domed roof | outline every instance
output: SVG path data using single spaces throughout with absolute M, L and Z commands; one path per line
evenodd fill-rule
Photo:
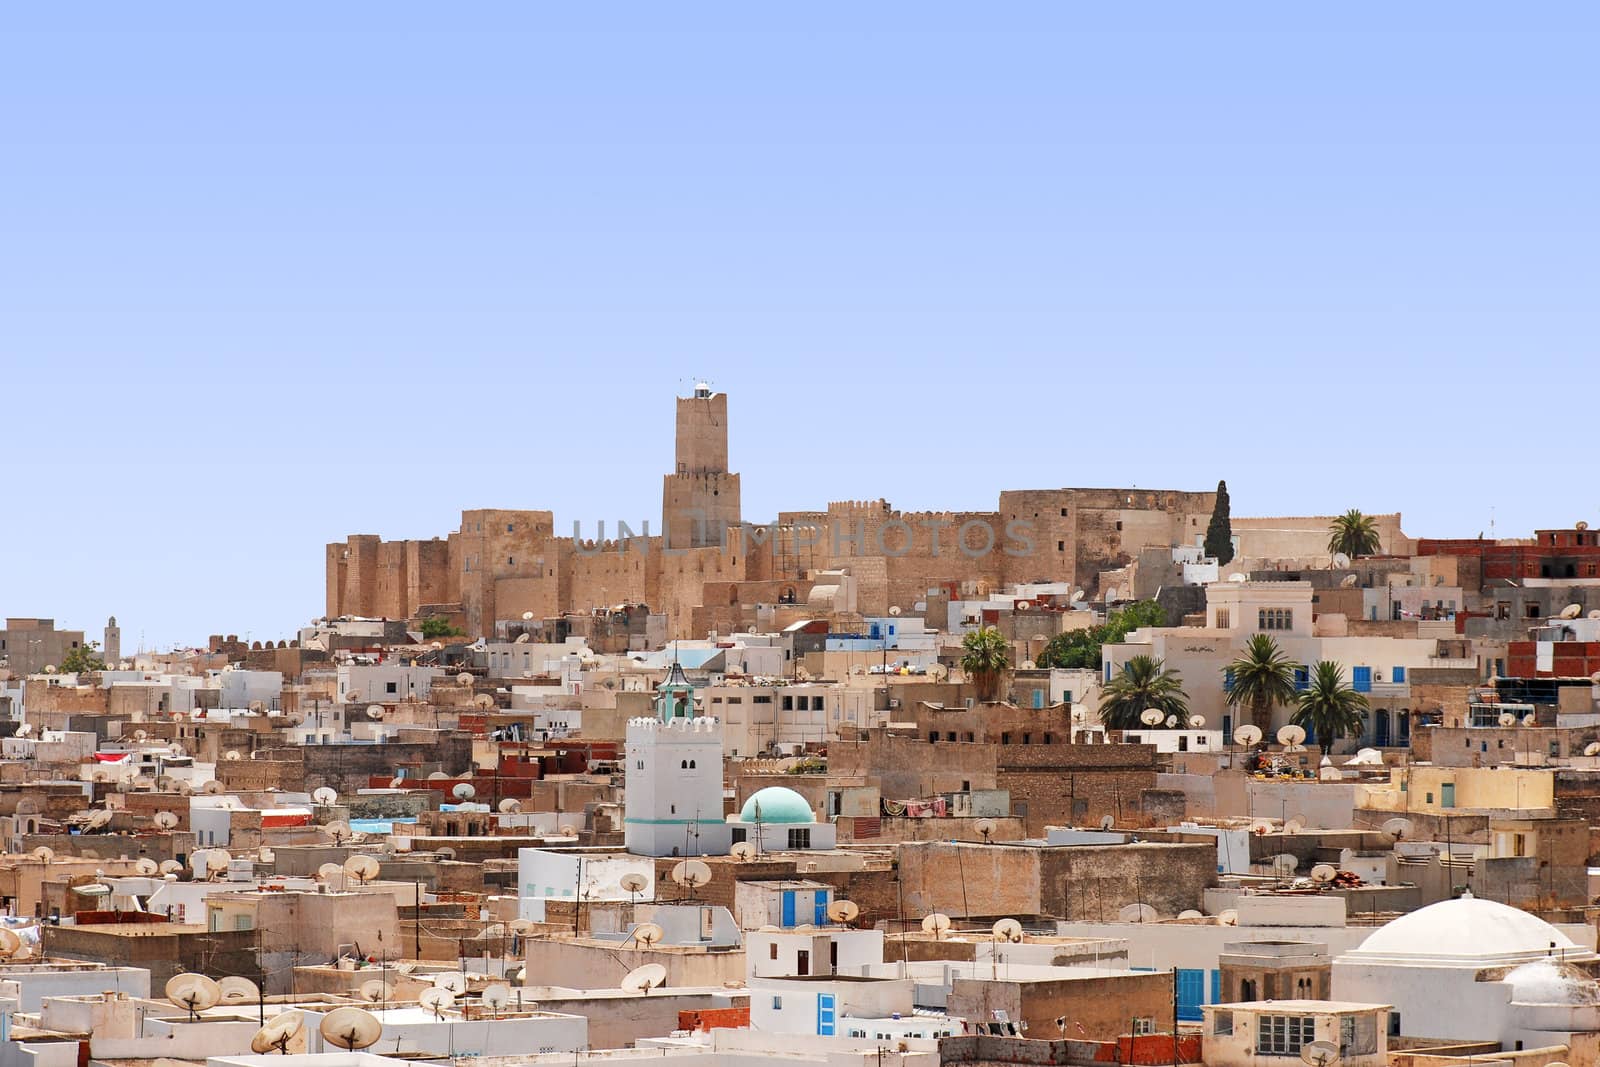
M 1579 947 L 1557 928 L 1524 910 L 1469 895 L 1440 902 L 1395 919 L 1371 934 L 1362 945 L 1339 958 L 1357 963 L 1378 962 L 1415 963 L 1438 966 L 1476 966 L 1541 960 L 1556 951 L 1567 959 L 1590 959 L 1594 954 Z
M 1595 1005 L 1600 1002 L 1600 985 L 1586 973 L 1578 968 L 1548 958 L 1518 966 L 1505 976 L 1504 981 L 1512 987 L 1512 1002 L 1525 1004 Z
M 794 790 L 779 786 L 769 786 L 758 791 L 747 800 L 741 811 L 740 821 L 754 823 L 758 818 L 757 810 L 759 806 L 759 821 L 765 824 L 810 824 L 815 822 L 814 815 L 807 800 Z

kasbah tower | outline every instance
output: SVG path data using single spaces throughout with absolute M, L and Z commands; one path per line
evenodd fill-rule
M 977 598 L 1016 582 L 1069 581 L 1085 589 L 1126 582 L 1125 569 L 1145 547 L 1195 543 L 1203 534 L 1214 502 L 1214 493 L 1140 489 L 1047 489 L 1002 491 L 994 511 L 901 513 L 884 500 L 831 501 L 826 507 L 782 512 L 759 533 L 741 525 L 741 475 L 729 471 L 728 396 L 698 382 L 690 396 L 675 398 L 675 463 L 663 479 L 660 530 L 619 540 L 580 541 L 547 510 L 476 509 L 462 512 L 459 530 L 425 541 L 384 541 L 376 534 L 358 534 L 325 547 L 325 615 L 391 619 L 446 618 L 475 638 L 502 639 L 527 616 L 537 621 L 590 615 L 603 607 L 662 616 L 665 635 L 685 639 L 820 618 L 845 632 L 894 607 L 910 613 L 926 602 L 934 625 L 944 625 L 936 601 Z M 1019 556 L 994 551 L 977 557 L 957 551 L 952 539 L 963 526 L 1003 532 L 1019 521 L 1031 530 L 1030 551 Z M 580 536 L 615 537 L 617 525 L 602 533 L 590 526 Z M 638 514 L 636 506 L 620 501 L 614 516 Z

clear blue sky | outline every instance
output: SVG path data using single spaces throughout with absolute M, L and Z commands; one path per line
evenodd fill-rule
M 748 517 L 878 495 L 906 508 L 989 508 L 1002 488 L 1123 484 L 1204 489 L 1227 477 L 1237 515 L 1402 510 L 1413 535 L 1475 535 L 1495 518 L 1503 536 L 1600 516 L 1592 452 L 1600 221 L 1599 16 L 1592 5 L 1369 4 L 1313 13 L 1283 5 L 597 5 L 257 5 L 9 6 L 0 17 L 0 391 L 6 462 L 0 513 L 0 611 L 93 628 L 116 612 L 128 647 L 202 641 L 212 630 L 280 637 L 322 610 L 322 545 L 356 531 L 412 538 L 448 532 L 467 507 L 553 508 L 559 521 L 656 517 L 671 448 L 672 396 L 701 374 L 732 395 L 732 447 Z

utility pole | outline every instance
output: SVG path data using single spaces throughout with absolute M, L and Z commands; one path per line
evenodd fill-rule
M 1180 1062 L 1178 1020 L 1179 1010 L 1179 970 L 1175 964 L 1172 969 L 1172 1020 L 1173 1052 L 1172 1059 L 1173 1067 L 1178 1067 Z

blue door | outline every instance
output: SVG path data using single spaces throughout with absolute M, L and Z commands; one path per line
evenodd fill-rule
M 788 928 L 796 926 L 796 892 L 791 890 L 786 890 L 782 892 L 781 913 L 781 926 Z
M 1202 1019 L 1201 1005 L 1205 1002 L 1205 985 L 1206 971 L 1199 969 L 1179 968 L 1177 974 L 1178 999 L 1177 1012 L 1179 1021 L 1197 1021 Z
M 821 926 L 828 924 L 828 893 L 824 890 L 820 890 L 815 893 L 814 914 L 813 924 Z
M 823 1036 L 830 1036 L 835 1034 L 835 994 L 818 994 L 817 1003 L 817 1034 Z

